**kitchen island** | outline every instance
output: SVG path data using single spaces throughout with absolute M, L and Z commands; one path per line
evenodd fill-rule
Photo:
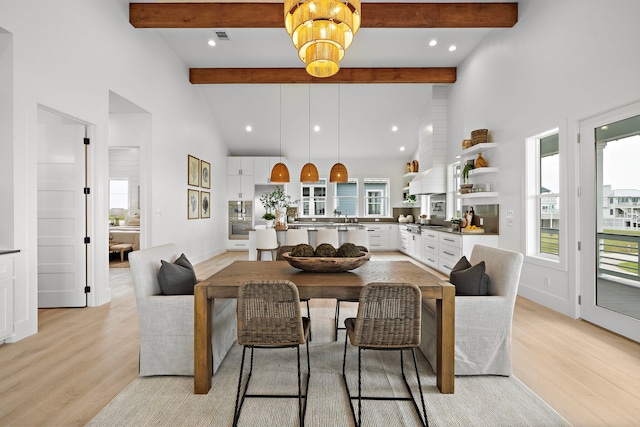
M 296 222 L 288 224 L 288 227 L 296 229 L 303 228 L 307 230 L 309 237 L 309 244 L 315 248 L 316 246 L 316 242 L 317 230 L 320 228 L 337 228 L 339 235 L 339 243 L 343 244 L 346 238 L 346 233 L 348 230 L 363 229 L 368 229 L 366 224 L 358 223 L 308 222 Z M 249 229 L 249 249 L 248 260 L 256 260 L 257 256 L 255 236 L 255 229 Z M 282 246 L 286 244 L 286 230 L 276 230 L 277 237 L 279 245 Z M 263 255 L 265 259 L 270 259 L 271 254 L 266 251 Z

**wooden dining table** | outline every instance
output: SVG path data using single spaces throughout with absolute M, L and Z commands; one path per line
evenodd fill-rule
M 423 299 L 435 299 L 437 311 L 437 342 L 438 362 L 436 375 L 438 388 L 442 394 L 454 394 L 454 339 L 455 287 L 409 261 L 370 261 L 353 271 L 325 273 L 302 271 L 293 267 L 286 261 L 237 261 L 197 284 L 194 290 L 194 394 L 207 394 L 212 383 L 211 310 L 210 300 L 217 298 L 237 298 L 239 286 L 246 282 L 254 280 L 289 280 L 297 285 L 301 299 L 325 298 L 330 299 L 358 299 L 361 289 L 367 284 L 373 282 L 412 282 L 420 288 Z

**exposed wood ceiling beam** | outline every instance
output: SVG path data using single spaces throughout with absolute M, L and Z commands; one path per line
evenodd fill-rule
M 362 27 L 377 28 L 506 28 L 514 26 L 518 18 L 518 3 L 362 3 Z M 283 3 L 129 3 L 129 21 L 135 28 L 283 28 L 284 14 Z
M 191 68 L 190 73 L 190 83 L 195 84 L 270 84 L 274 83 L 293 84 L 298 83 L 302 84 L 343 83 L 375 84 L 390 83 L 424 83 L 437 84 L 454 83 L 456 79 L 456 68 L 341 68 L 337 74 L 328 78 L 316 78 L 309 75 L 304 68 Z

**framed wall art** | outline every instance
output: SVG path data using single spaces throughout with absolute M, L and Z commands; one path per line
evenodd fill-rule
M 200 160 L 194 156 L 188 155 L 188 185 L 199 186 L 200 182 Z
M 200 217 L 203 218 L 210 218 L 210 192 L 201 191 L 200 194 L 201 198 L 200 199 L 200 206 L 201 212 Z
M 200 186 L 203 188 L 209 189 L 211 188 L 210 177 L 210 163 L 203 160 L 201 160 L 200 163 Z
M 188 198 L 187 202 L 188 206 L 188 219 L 198 219 L 200 212 L 200 198 L 199 191 L 197 190 L 188 189 Z

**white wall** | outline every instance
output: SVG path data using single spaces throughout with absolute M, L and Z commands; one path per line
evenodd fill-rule
M 90 124 L 93 140 L 90 161 L 93 168 L 90 231 L 95 262 L 91 267 L 93 292 L 89 299 L 92 306 L 106 302 L 99 290 L 108 287 L 106 250 L 98 249 L 106 246 L 108 235 L 105 225 L 107 220 L 108 183 L 109 92 L 113 91 L 151 114 L 151 143 L 141 147 L 141 154 L 145 161 L 142 170 L 142 184 L 146 191 L 142 196 L 142 211 L 150 213 L 145 222 L 149 228 L 149 246 L 174 241 L 194 263 L 224 251 L 226 234 L 225 185 L 227 150 L 197 88 L 189 83 L 187 69 L 154 31 L 134 29 L 128 22 L 128 0 L 11 1 L 0 0 L 0 29 L 12 34 L 14 62 L 13 108 L 14 190 L 14 218 L 13 241 L 3 242 L 21 250 L 22 259 L 18 261 L 16 303 L 22 313 L 17 320 L 15 340 L 37 332 L 37 258 L 36 183 L 31 172 L 35 167 L 36 111 L 39 103 Z M 212 205 L 211 220 L 187 220 L 187 154 L 209 161 L 212 166 Z
M 13 131 L 13 94 L 12 90 L 13 84 L 13 43 L 12 36 L 4 32 L 0 29 L 0 154 L 0 200 L 2 200 L 3 218 L 0 222 L 0 248 L 4 249 L 13 247 L 14 214 L 5 208 L 5 200 L 13 200 L 14 191 L 13 184 L 13 145 L 12 141 Z
M 496 166 L 500 168 L 498 185 L 500 196 L 500 247 L 524 252 L 524 138 L 559 125 L 561 132 L 561 169 L 566 175 L 562 192 L 566 199 L 567 266 L 554 267 L 526 257 L 520 287 L 520 294 L 571 316 L 577 316 L 577 227 L 580 215 L 576 208 L 578 166 L 577 157 L 576 137 L 579 120 L 640 99 L 640 57 L 638 53 L 640 2 L 633 0 L 586 1 L 578 0 L 524 0 L 519 2 L 519 21 L 513 28 L 493 31 L 458 69 L 458 79 L 452 88 L 449 101 L 450 162 L 460 151 L 461 143 L 474 129 L 488 128 L 499 147 Z M 504 214 L 507 209 L 515 211 L 513 227 L 508 227 Z M 550 277 L 550 287 L 544 286 L 544 277 Z

